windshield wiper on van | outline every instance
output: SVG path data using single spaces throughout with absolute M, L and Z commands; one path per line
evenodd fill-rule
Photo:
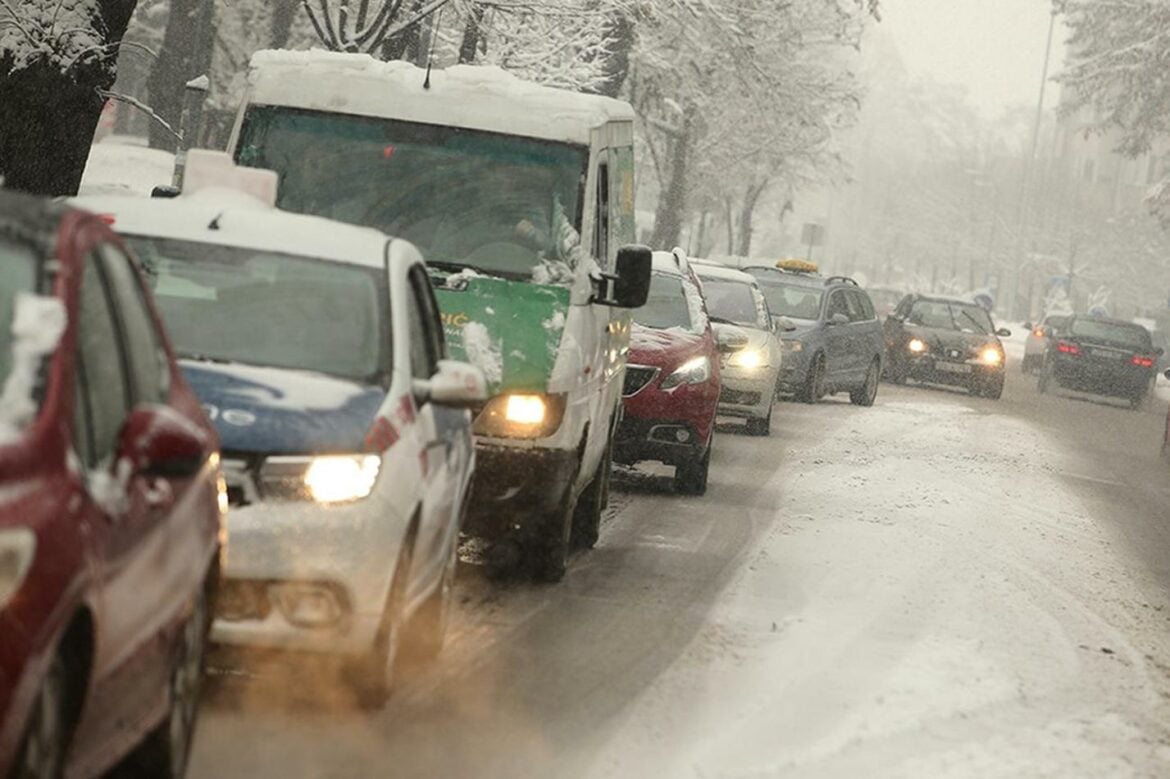
M 739 323 L 732 320 L 717 316 L 709 315 L 708 319 L 711 323 L 732 325 L 735 326 L 740 326 Z
M 212 356 L 205 353 L 178 351 L 176 356 L 180 359 L 189 360 L 199 362 L 218 364 L 233 364 L 237 362 L 230 359 Z

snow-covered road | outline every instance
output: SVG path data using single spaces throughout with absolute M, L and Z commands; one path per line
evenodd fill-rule
M 386 711 L 371 717 L 354 709 L 328 680 L 303 669 L 220 683 L 205 710 L 191 768 L 195 779 L 342 779 L 391 776 L 1030 776 L 1170 776 L 1170 466 L 1158 458 L 1165 402 L 1138 413 L 1098 403 L 1040 396 L 1013 366 L 1004 401 L 996 403 L 952 392 L 884 386 L 873 410 L 841 403 L 778 406 L 771 440 L 723 433 L 706 498 L 675 498 L 667 478 L 627 473 L 598 549 L 577 559 L 563 585 L 494 587 L 469 574 L 453 639 L 437 669 L 412 673 Z

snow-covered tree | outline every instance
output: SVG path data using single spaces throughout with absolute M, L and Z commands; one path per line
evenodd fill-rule
M 753 211 L 766 190 L 777 183 L 794 184 L 803 176 L 822 174 L 833 165 L 832 135 L 856 110 L 859 94 L 843 52 L 857 45 L 869 4 L 801 0 L 780 4 L 758 0 L 675 0 L 656 5 L 639 25 L 630 86 L 631 99 L 644 120 L 644 135 L 659 188 L 653 243 L 658 246 L 674 245 L 694 210 L 725 209 L 732 253 L 747 254 L 751 243 Z
M 136 0 L 0 0 L 0 125 L 0 175 L 10 187 L 47 195 L 75 195 L 88 157 L 89 148 L 106 98 L 104 94 L 114 83 L 118 50 L 136 5 Z
M 1055 11 L 1063 11 L 1071 34 L 1067 67 L 1060 77 L 1072 99 L 1066 109 L 1073 112 L 1088 105 L 1095 109 L 1098 129 L 1120 128 L 1123 133 L 1119 151 L 1132 157 L 1148 153 L 1157 139 L 1170 133 L 1170 0 L 1126 0 L 1106 3 L 1099 0 L 1054 0 Z M 1170 179 L 1155 188 L 1149 201 L 1170 227 Z

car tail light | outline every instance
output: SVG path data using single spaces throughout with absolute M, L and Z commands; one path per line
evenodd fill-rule
M 1080 356 L 1081 350 L 1077 344 L 1065 341 L 1059 341 L 1056 345 L 1057 350 L 1061 353 L 1076 356 Z
M 1139 367 L 1148 368 L 1153 367 L 1155 360 L 1151 357 L 1140 355 L 1136 355 L 1131 359 L 1132 364 Z

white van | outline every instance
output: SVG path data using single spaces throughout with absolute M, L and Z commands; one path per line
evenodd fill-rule
M 633 111 L 625 102 L 537 86 L 490 67 L 459 66 L 430 74 L 405 62 L 382 63 L 364 55 L 317 52 L 260 52 L 252 61 L 248 90 L 232 135 L 231 152 L 239 163 L 280 173 L 280 207 L 373 227 L 404 238 L 421 249 L 433 274 L 452 355 L 481 367 L 488 380 L 490 400 L 476 412 L 477 464 L 467 531 L 496 541 L 500 561 L 516 552 L 537 579 L 560 580 L 570 547 L 591 547 L 597 540 L 601 512 L 607 500 L 613 432 L 617 421 L 630 331 L 629 309 L 643 305 L 649 285 L 651 252 L 632 244 L 635 237 Z

